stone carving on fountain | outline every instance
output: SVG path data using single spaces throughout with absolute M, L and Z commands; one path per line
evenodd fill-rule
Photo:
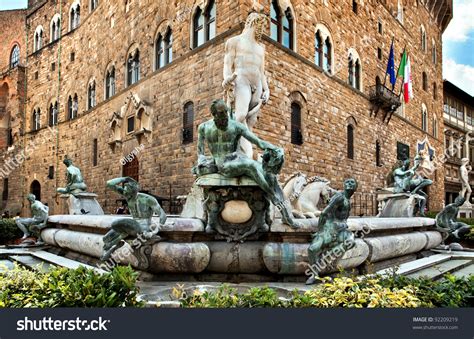
M 107 183 L 107 187 L 122 195 L 126 200 L 131 214 L 133 218 L 124 218 L 114 221 L 111 226 L 111 230 L 103 237 L 103 241 L 104 245 L 101 260 L 105 261 L 109 259 L 114 252 L 125 244 L 124 240 L 132 238 L 131 246 L 133 253 L 139 259 L 140 269 L 147 269 L 149 265 L 148 257 L 151 253 L 151 246 L 162 239 L 158 235 L 160 227 L 165 224 L 167 217 L 164 211 L 154 197 L 143 193 L 139 193 L 139 184 L 134 179 L 127 177 L 111 179 Z M 155 213 L 159 216 L 159 224 L 153 223 L 152 218 Z
M 335 194 L 321 214 L 319 218 L 318 227 L 318 231 L 313 234 L 313 239 L 308 249 L 308 255 L 310 267 L 310 276 L 305 284 L 314 284 L 321 270 L 336 263 L 338 258 L 342 257 L 344 253 L 355 245 L 355 238 L 353 233 L 348 229 L 347 220 L 350 215 L 351 206 L 350 199 L 357 189 L 358 184 L 355 179 L 351 178 L 344 181 L 344 190 Z M 327 262 L 322 263 L 323 257 Z M 330 253 L 330 255 L 324 255 Z
M 96 198 L 98 198 L 96 194 L 87 192 L 87 186 L 84 181 L 81 171 L 78 167 L 74 166 L 72 160 L 66 156 L 63 161 L 64 165 L 67 167 L 66 178 L 66 186 L 63 188 L 58 188 L 57 192 L 61 194 L 60 197 L 66 201 L 62 208 L 64 214 L 72 214 L 83 215 L 87 214 L 94 215 L 103 215 L 104 213 Z
M 410 161 L 408 158 L 399 162 L 391 174 L 393 181 L 393 187 L 388 188 L 384 193 L 380 194 L 378 200 L 382 202 L 382 209 L 378 217 L 414 217 L 418 212 L 420 216 L 425 216 L 426 205 L 428 196 L 422 189 L 432 184 L 432 180 L 423 177 L 418 170 L 421 164 L 425 161 L 423 154 L 418 154 L 414 160 L 414 166 L 410 168 Z
M 284 154 L 282 149 L 260 139 L 251 132 L 246 126 L 231 118 L 229 108 L 223 100 L 215 100 L 211 106 L 212 119 L 201 124 L 198 129 L 198 164 L 193 168 L 193 172 L 199 177 L 195 183 L 203 189 L 204 194 L 205 220 L 207 224 L 206 232 L 211 233 L 216 232 L 230 241 L 241 241 L 258 231 L 267 232 L 271 223 L 270 212 L 270 202 L 279 208 L 284 222 L 294 228 L 298 228 L 298 224 L 292 217 L 290 208 L 286 202 L 281 188 L 278 183 L 276 175 L 280 172 L 284 162 Z M 239 141 L 243 137 L 264 151 L 261 163 L 251 159 L 239 152 Z M 212 156 L 205 156 L 205 148 L 206 142 Z
M 43 241 L 41 237 L 41 230 L 47 226 L 47 222 L 49 211 L 49 207 L 44 205 L 40 201 L 36 200 L 36 196 L 33 194 L 28 194 L 27 198 L 31 205 L 30 205 L 32 216 L 31 218 L 19 218 L 15 220 L 17 227 L 24 233 L 22 238 L 26 243 L 26 240 L 32 232 L 37 238 L 36 244 L 43 244 Z
M 285 197 L 291 204 L 293 216 L 298 219 L 311 218 L 315 218 L 321 214 L 319 207 L 320 202 L 328 203 L 332 195 L 338 191 L 330 187 L 330 181 L 322 177 L 316 176 L 309 178 L 304 174 L 300 172 L 296 172 L 288 178 L 283 186 L 283 190 Z

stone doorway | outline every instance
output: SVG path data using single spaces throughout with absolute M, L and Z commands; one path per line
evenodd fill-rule
M 34 180 L 31 184 L 30 189 L 30 193 L 35 195 L 36 199 L 36 200 L 41 201 L 41 184 L 36 180 Z
M 134 157 L 132 161 L 127 162 L 123 167 L 123 177 L 128 177 L 132 178 L 138 182 L 139 180 L 139 161 L 137 157 Z

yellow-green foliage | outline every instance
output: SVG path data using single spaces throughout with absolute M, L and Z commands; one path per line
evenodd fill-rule
M 436 281 L 425 278 L 413 279 L 401 276 L 383 277 L 363 277 L 350 278 L 346 277 L 330 278 L 322 278 L 319 283 L 310 290 L 303 293 L 301 291 L 295 290 L 283 296 L 278 296 L 275 290 L 269 287 L 253 288 L 244 293 L 238 293 L 226 284 L 213 292 L 195 290 L 192 295 L 185 295 L 182 286 L 174 289 L 173 296 L 181 301 L 182 307 L 216 307 L 220 308 L 235 307 L 316 307 L 320 308 L 337 307 L 365 308 L 380 307 L 396 308 L 429 307 L 459 307 L 472 306 L 472 296 L 474 292 L 474 278 L 457 278 L 447 274 L 443 279 Z
M 41 273 L 17 267 L 13 270 L 0 273 L 0 307 L 33 307 L 37 308 L 50 307 L 107 307 L 140 306 L 136 299 L 137 291 L 136 282 L 137 274 L 129 267 L 116 267 L 110 273 L 99 274 L 92 270 L 81 267 L 75 270 L 64 268 L 57 268 L 47 273 Z
M 391 289 L 381 286 L 378 279 L 374 279 L 366 280 L 362 285 L 359 280 L 343 277 L 334 279 L 328 278 L 323 278 L 322 284 L 312 290 L 305 293 L 312 307 L 354 307 L 358 308 L 369 307 L 387 307 L 391 308 L 398 307 L 408 308 L 421 306 L 421 302 L 416 295 L 417 291 L 414 287 L 408 286 L 398 289 L 397 288 Z

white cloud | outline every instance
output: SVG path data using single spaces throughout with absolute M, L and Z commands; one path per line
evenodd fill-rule
M 446 58 L 443 62 L 443 77 L 451 82 L 464 91 L 468 93 L 472 96 L 474 96 L 474 67 L 468 65 L 460 64 L 456 63 L 453 59 Z
M 444 33 L 443 36 L 444 41 L 466 42 L 469 38 L 469 33 L 474 30 L 474 20 L 473 16 L 474 10 L 474 0 L 454 0 L 454 9 L 453 18 Z

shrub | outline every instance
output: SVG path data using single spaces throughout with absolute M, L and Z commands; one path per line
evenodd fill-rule
M 458 278 L 448 275 L 440 281 L 435 281 L 425 278 L 413 279 L 402 276 L 384 277 L 354 277 L 322 278 L 320 283 L 310 290 L 305 292 L 295 290 L 284 297 L 279 297 L 274 289 L 268 287 L 258 288 L 252 288 L 244 293 L 238 293 L 227 285 L 223 285 L 216 292 L 202 292 L 195 290 L 193 295 L 187 296 L 178 289 L 174 290 L 173 295 L 179 298 L 183 307 L 201 308 L 258 307 L 316 307 L 320 308 L 337 307 L 353 307 L 357 308 L 368 307 L 388 307 L 392 308 L 401 307 L 405 308 L 420 307 L 457 307 L 472 306 L 472 298 L 474 290 L 474 277 L 466 278 Z
M 13 270 L 0 273 L 0 307 L 36 307 L 40 308 L 53 307 L 109 307 L 142 306 L 136 299 L 138 290 L 135 286 L 137 275 L 130 267 L 116 267 L 110 272 L 103 274 L 98 274 L 93 270 L 82 267 L 74 270 L 65 268 L 56 268 L 47 273 L 41 273 L 17 267 Z
M 14 239 L 20 238 L 23 235 L 21 231 L 16 225 L 14 219 L 2 219 L 4 218 L 0 219 L 0 244 L 4 244 Z

